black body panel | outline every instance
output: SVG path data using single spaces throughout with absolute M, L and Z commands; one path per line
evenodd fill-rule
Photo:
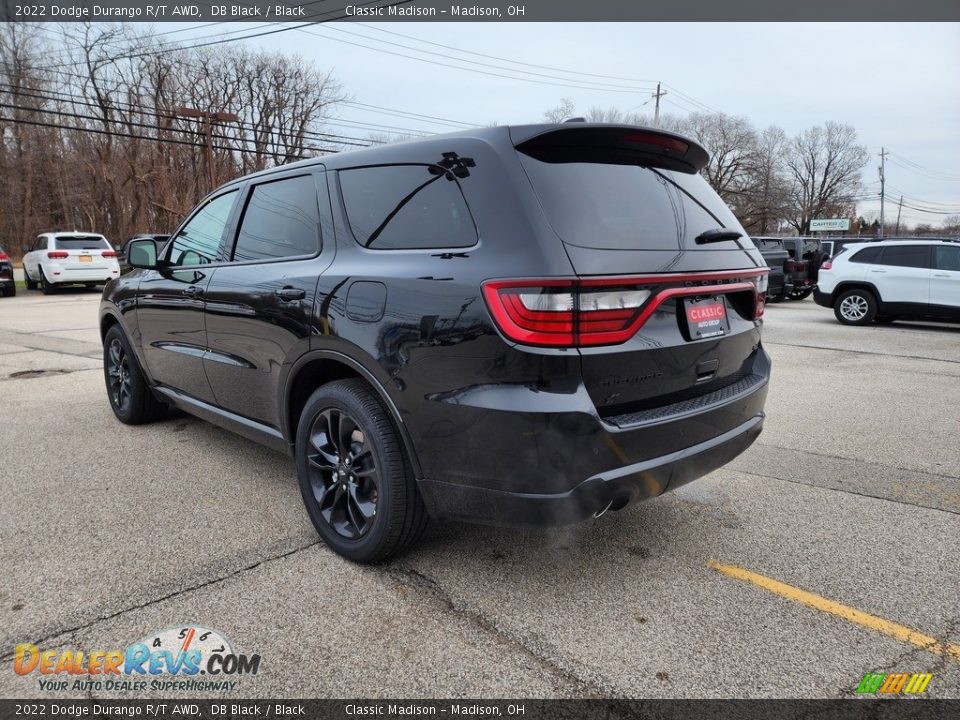
M 749 241 L 697 246 L 689 237 L 673 249 L 589 248 L 563 242 L 549 221 L 514 144 L 524 142 L 556 160 L 564 149 L 562 126 L 494 127 L 330 156 L 248 176 L 229 185 L 238 195 L 213 261 L 188 270 L 137 269 L 108 284 L 101 308 L 101 328 L 120 322 L 160 398 L 273 448 L 291 447 L 305 396 L 326 380 L 360 376 L 374 390 L 397 427 L 432 515 L 514 523 L 565 523 L 662 492 L 711 471 L 744 450 L 761 432 L 770 362 L 761 345 L 755 286 L 743 283 L 739 273 L 756 278 L 765 272 L 761 255 Z M 643 279 L 650 289 L 650 315 L 627 341 L 599 346 L 542 347 L 511 340 L 486 301 L 482 286 L 491 280 L 520 278 L 562 283 L 610 282 L 610 276 Z M 320 243 L 314 256 L 231 263 L 243 223 L 243 208 L 256 185 L 308 173 L 317 177 Z M 412 222 L 419 213 L 441 206 L 442 222 L 424 222 L 420 246 L 454 222 L 475 228 L 475 243 L 453 247 L 376 249 L 377 225 L 357 216 L 375 205 L 345 197 L 340 172 L 379 166 L 418 166 L 423 186 L 410 193 L 381 224 Z M 686 308 L 709 285 L 708 297 L 724 310 L 724 335 L 697 339 L 689 332 Z M 701 165 L 706 154 L 692 142 L 682 154 L 664 160 L 649 146 L 639 154 L 676 171 Z M 607 127 L 589 136 L 596 139 L 624 129 Z

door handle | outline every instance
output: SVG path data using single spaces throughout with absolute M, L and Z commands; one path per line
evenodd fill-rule
M 201 286 L 191 285 L 182 292 L 187 296 L 193 298 L 202 295 L 204 290 Z
M 934 277 L 941 278 L 948 278 L 951 276 L 948 274 L 942 274 L 936 273 L 932 276 Z
M 305 296 L 305 291 L 302 289 L 290 287 L 285 287 L 275 291 L 275 293 L 282 301 L 290 301 L 303 299 Z
M 888 271 L 874 269 L 869 272 L 880 274 L 884 274 Z

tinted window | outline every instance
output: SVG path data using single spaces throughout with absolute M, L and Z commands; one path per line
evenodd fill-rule
M 889 246 L 883 249 L 880 263 L 884 265 L 904 267 L 923 268 L 929 268 L 929 246 L 923 245 L 914 245 L 908 246 Z
M 319 220 L 316 187 L 313 177 L 308 175 L 261 184 L 254 187 L 243 215 L 232 259 L 238 261 L 266 259 L 312 255 L 318 251 L 318 232 Z
M 174 239 L 168 255 L 168 260 L 172 265 L 187 266 L 211 263 L 217 256 L 218 248 L 236 196 L 236 191 L 231 191 L 206 202 Z
M 954 271 L 960 272 L 960 247 L 944 246 L 936 246 L 936 268 L 941 270 Z
M 547 163 L 522 154 L 521 159 L 549 222 L 564 242 L 581 247 L 613 249 L 695 249 L 694 237 L 707 230 L 724 227 L 743 232 L 735 217 L 702 177 L 666 170 L 656 170 L 636 165 L 593 163 Z M 710 249 L 738 247 L 733 240 L 709 245 Z
M 62 250 L 87 250 L 110 249 L 106 240 L 100 236 L 92 235 L 90 236 L 57 236 L 55 239 L 55 248 Z
M 859 263 L 875 264 L 879 263 L 882 248 L 878 247 L 870 247 L 858 251 L 850 258 L 850 262 Z
M 477 241 L 477 231 L 457 181 L 445 173 L 434 174 L 426 164 L 362 168 L 340 171 L 339 176 L 345 208 L 353 235 L 361 245 L 375 249 L 458 248 L 473 246 Z

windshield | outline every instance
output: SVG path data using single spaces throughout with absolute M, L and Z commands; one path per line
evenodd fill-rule
M 594 249 L 634 249 L 653 250 L 698 249 L 694 239 L 705 231 L 720 228 L 735 230 L 745 234 L 735 217 L 702 177 L 674 171 L 633 165 L 595 163 L 549 163 L 521 154 L 521 160 L 549 221 L 562 240 L 569 244 Z M 735 240 L 711 243 L 710 248 L 738 248 Z

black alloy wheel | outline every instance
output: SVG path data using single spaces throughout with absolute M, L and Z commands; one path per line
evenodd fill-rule
M 110 406 L 118 420 L 126 424 L 135 425 L 161 419 L 166 413 L 168 406 L 154 396 L 126 337 L 120 325 L 113 325 L 105 334 L 103 344 L 104 377 Z
M 376 517 L 379 494 L 380 476 L 372 451 L 365 434 L 353 417 L 338 408 L 331 407 L 323 410 L 316 416 L 308 436 L 307 462 L 310 469 L 310 481 L 313 494 L 321 515 L 337 534 L 350 540 L 357 540 L 369 531 Z
M 123 414 L 128 414 L 131 400 L 131 377 L 130 360 L 124 347 L 119 337 L 113 337 L 108 345 L 106 369 L 108 378 L 108 390 L 112 404 Z
M 421 536 L 427 524 L 427 513 L 397 426 L 382 402 L 365 380 L 349 379 L 329 383 L 316 389 L 305 403 L 297 429 L 295 450 L 299 484 L 305 507 L 319 535 L 333 551 L 353 562 L 375 563 L 402 552 Z

